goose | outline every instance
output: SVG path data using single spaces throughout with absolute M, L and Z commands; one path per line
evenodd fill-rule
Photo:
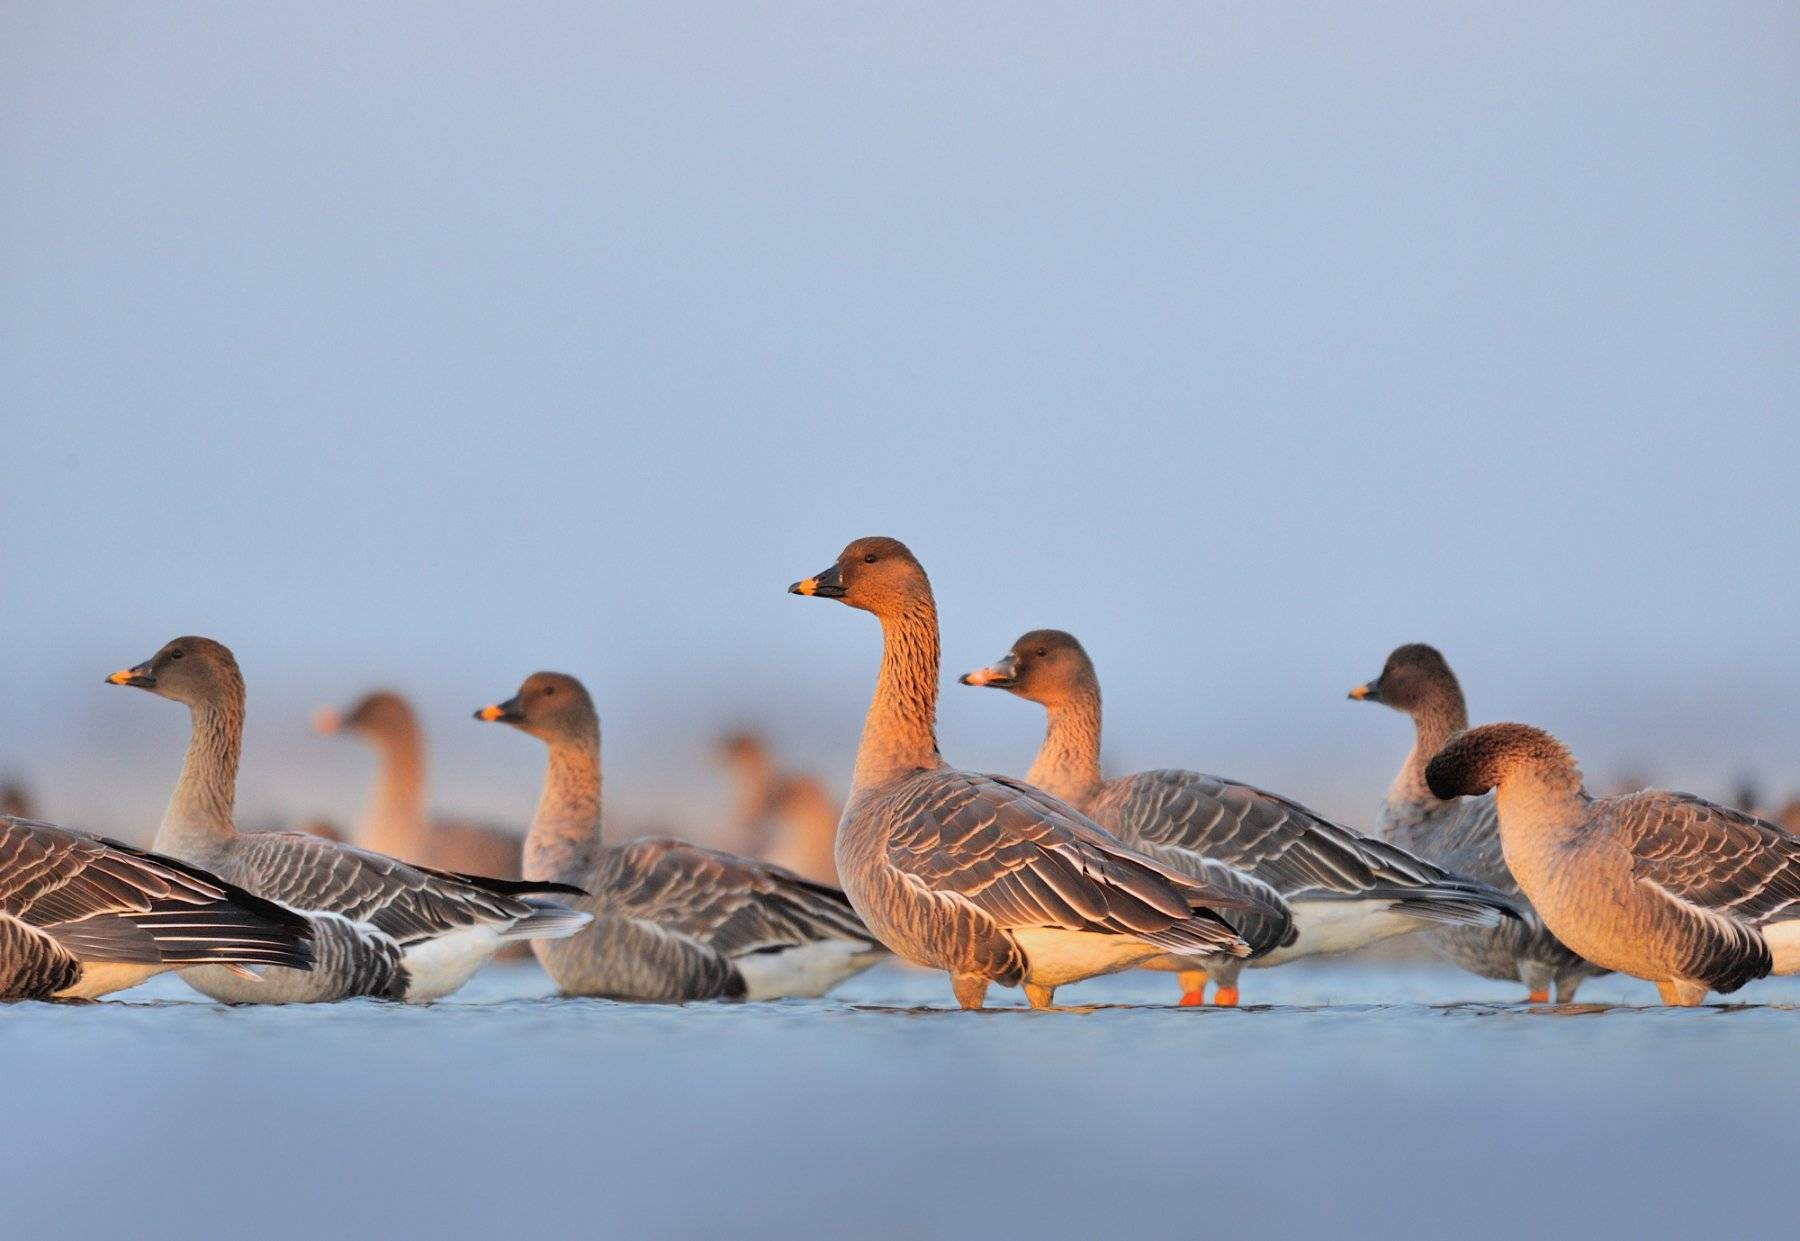
M 1195 958 L 1247 955 L 1252 948 L 1218 909 L 1279 916 L 1252 898 L 1175 870 L 1127 846 L 1078 811 L 1027 783 L 951 768 L 939 754 L 934 726 L 940 659 L 936 605 L 925 570 L 903 542 L 871 536 L 851 542 L 827 570 L 789 586 L 790 593 L 838 601 L 876 616 L 884 631 L 881 664 L 857 753 L 850 796 L 838 834 L 835 859 L 850 901 L 879 938 L 904 959 L 949 973 L 954 995 L 964 1009 L 979 1009 L 991 984 L 1022 986 L 1032 1008 L 1051 1008 L 1057 986 L 1127 969 L 1167 955 Z
M 36 802 L 28 786 L 21 781 L 8 780 L 0 784 L 0 815 L 36 821 Z
M 314 729 L 321 735 L 350 735 L 370 745 L 379 759 L 377 782 L 357 831 L 356 844 L 365 849 L 438 869 L 510 879 L 519 878 L 522 840 L 512 833 L 472 823 L 431 821 L 426 806 L 424 739 L 414 711 L 403 695 L 381 689 L 366 695 L 344 713 L 325 707 L 314 714 Z
M 1082 645 L 1067 632 L 1045 629 L 1024 633 L 1000 662 L 961 677 L 964 684 L 1002 689 L 1045 707 L 1048 731 L 1025 780 L 1074 806 L 1133 847 L 1157 849 L 1189 866 L 1207 861 L 1243 871 L 1280 892 L 1291 912 L 1298 935 L 1246 962 L 1252 966 L 1273 966 L 1306 956 L 1357 949 L 1393 936 L 1443 924 L 1492 925 L 1514 910 L 1507 898 L 1483 884 L 1470 882 L 1396 847 L 1341 826 L 1295 802 L 1249 785 L 1189 770 L 1163 769 L 1106 779 L 1100 771 L 1101 695 L 1095 668 Z M 1202 972 L 1190 969 L 1182 974 L 1183 1004 L 1201 1003 L 1208 974 L 1217 987 L 1214 1004 L 1232 1006 L 1239 1001 L 1238 977 L 1246 961 L 1227 959 Z
M 1528 1003 L 1547 1003 L 1553 984 L 1557 1003 L 1571 1003 L 1583 979 L 1607 973 L 1568 950 L 1545 926 L 1523 896 L 1502 855 L 1493 795 L 1449 801 L 1435 797 L 1424 781 L 1426 764 L 1449 737 L 1468 727 L 1467 710 L 1459 682 L 1439 651 L 1426 644 L 1406 644 L 1392 651 L 1378 677 L 1349 691 L 1350 699 L 1379 703 L 1410 715 L 1416 739 L 1386 797 L 1381 816 L 1382 833 L 1391 842 L 1508 894 L 1518 902 L 1522 918 L 1491 927 L 1446 927 L 1427 932 L 1426 941 L 1441 956 L 1478 976 L 1525 984 Z
M 1586 793 L 1573 756 L 1558 740 L 1540 729 L 1514 722 L 1479 726 L 1451 737 L 1426 766 L 1425 778 L 1432 795 L 1445 800 L 1495 791 L 1500 839 L 1508 867 L 1550 931 L 1577 954 L 1596 965 L 1654 982 L 1665 1005 L 1698 1006 L 1711 990 L 1729 994 L 1754 978 L 1800 972 L 1800 838 L 1762 820 L 1684 793 L 1655 791 L 1595 799 Z
M 841 892 L 766 864 L 668 838 L 643 838 L 612 846 L 602 839 L 599 717 L 581 681 L 564 674 L 538 671 L 526 679 L 513 697 L 475 711 L 477 720 L 505 723 L 542 741 L 548 749 L 546 778 L 525 843 L 524 868 L 527 878 L 578 885 L 591 893 L 578 904 L 594 918 L 587 930 L 561 942 L 532 944 L 540 962 L 563 994 L 635 1001 L 750 1000 L 819 996 L 888 955 L 857 917 Z
M 822 781 L 813 775 L 782 775 L 775 783 L 769 802 L 769 811 L 779 828 L 767 854 L 769 861 L 815 881 L 836 886 L 838 881 L 834 855 L 836 830 L 841 816 L 841 808 Z
M 720 743 L 719 754 L 737 786 L 733 812 L 734 834 L 744 855 L 766 860 L 817 882 L 837 885 L 834 851 L 836 828 L 842 811 L 822 781 L 813 776 L 779 771 L 764 739 L 755 732 L 743 731 L 728 734 Z
M 772 800 L 779 778 L 767 743 L 758 732 L 744 729 L 727 733 L 718 743 L 718 757 L 733 782 L 734 796 L 728 836 L 732 849 L 745 856 L 761 858 L 765 856 L 772 843 Z
M 305 918 L 184 863 L 114 841 L 20 817 L 0 816 L 0 1000 L 90 1000 L 134 985 L 167 970 L 205 964 L 237 972 L 251 985 L 260 985 L 251 967 L 278 966 L 293 972 L 312 969 L 311 928 Z
M 590 919 L 550 897 L 581 895 L 579 889 L 557 884 L 534 884 L 441 872 L 314 836 L 296 833 L 238 834 L 232 816 L 244 718 L 245 684 L 231 650 L 208 638 L 187 635 L 168 642 L 148 661 L 110 674 L 108 683 L 139 688 L 189 707 L 192 730 L 183 766 L 153 847 L 302 915 L 312 924 L 315 967 L 309 974 L 273 967 L 258 984 L 215 966 L 184 969 L 183 978 L 207 996 L 229 1003 L 321 1002 L 361 996 L 426 1003 L 455 991 L 498 950 L 513 940 L 571 936 Z

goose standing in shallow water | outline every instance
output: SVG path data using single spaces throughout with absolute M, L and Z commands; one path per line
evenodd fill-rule
M 1467 710 L 1459 683 L 1441 654 L 1428 644 L 1408 644 L 1391 652 L 1379 677 L 1350 691 L 1351 699 L 1381 703 L 1412 717 L 1416 740 L 1387 795 L 1381 819 L 1383 834 L 1392 842 L 1519 899 L 1522 917 L 1494 927 L 1449 927 L 1428 932 L 1426 940 L 1435 951 L 1462 968 L 1486 978 L 1521 981 L 1528 988 L 1528 1003 L 1547 1003 L 1553 983 L 1557 1003 L 1571 1003 L 1582 980 L 1608 972 L 1574 954 L 1552 934 L 1525 901 L 1502 853 L 1494 796 L 1445 801 L 1435 796 L 1425 782 L 1426 764 L 1450 737 L 1468 727 Z
M 131 986 L 163 971 L 206 963 L 242 972 L 250 986 L 260 985 L 249 966 L 277 966 L 301 972 L 312 968 L 311 927 L 304 918 L 188 865 L 115 842 L 21 818 L 0 816 L 0 1000 L 90 999 Z
M 1396 935 L 1444 924 L 1492 925 L 1515 911 L 1507 898 L 1487 886 L 1460 878 L 1399 848 L 1338 825 L 1295 802 L 1242 783 L 1186 770 L 1164 769 L 1104 780 L 1100 771 L 1101 690 L 1091 661 L 1077 639 L 1057 629 L 1023 634 L 999 664 L 964 675 L 963 684 L 1001 688 L 1046 707 L 1047 735 L 1026 778 L 1029 783 L 1067 801 L 1128 843 L 1191 871 L 1210 861 L 1235 868 L 1274 888 L 1286 900 L 1299 935 L 1247 962 L 1267 967 L 1310 955 L 1354 950 Z M 1204 972 L 1190 968 L 1182 972 L 1183 1004 L 1200 1003 L 1208 973 L 1217 985 L 1215 1004 L 1234 1005 L 1244 961 L 1224 960 Z
M 1574 952 L 1599 966 L 1653 981 L 1665 1005 L 1697 1006 L 1711 990 L 1727 993 L 1766 975 L 1800 973 L 1800 839 L 1767 822 L 1686 794 L 1654 791 L 1597 799 L 1588 796 L 1570 752 L 1548 733 L 1522 724 L 1504 723 L 1480 726 L 1452 737 L 1425 767 L 1427 786 L 1441 800 L 1496 791 L 1499 830 L 1506 863 L 1547 927 Z
M 511 879 L 520 877 L 522 840 L 512 833 L 471 823 L 432 822 L 426 804 L 424 738 L 415 713 L 403 697 L 388 690 L 370 693 L 344 714 L 324 708 L 315 715 L 314 728 L 322 735 L 349 734 L 368 744 L 379 756 L 377 782 L 357 831 L 356 842 L 359 847 L 421 865 L 457 872 Z
M 259 984 L 212 965 L 183 970 L 183 978 L 206 995 L 230 1003 L 329 1001 L 359 996 L 422 1002 L 450 994 L 508 941 L 573 935 L 589 918 L 547 897 L 581 895 L 579 888 L 464 876 L 414 867 L 391 858 L 309 835 L 284 833 L 237 834 L 232 816 L 244 718 L 245 686 L 232 652 L 214 640 L 189 636 L 170 641 L 151 660 L 108 676 L 111 684 L 142 688 L 189 707 L 193 725 L 182 770 L 156 838 L 156 849 L 198 866 L 309 919 L 316 965 L 310 973 L 272 968 Z
M 524 863 L 526 876 L 580 885 L 591 894 L 579 903 L 595 920 L 582 934 L 556 943 L 533 943 L 540 962 L 564 994 L 653 1002 L 714 999 L 751 1000 L 818 996 L 888 956 L 857 917 L 841 892 L 769 865 L 671 839 L 646 838 L 609 846 L 602 839 L 599 720 L 590 696 L 578 679 L 541 671 L 526 679 L 512 699 L 477 710 L 476 719 L 510 724 L 546 743 L 548 763 L 543 790 L 526 839 Z
M 957 1000 L 965 1008 L 980 1008 L 990 982 L 1023 986 L 1033 1007 L 1048 1007 L 1059 985 L 1130 968 L 1169 954 L 1187 957 L 1243 956 L 1251 949 L 1215 908 L 1279 916 L 1254 899 L 1181 873 L 1134 851 L 1055 798 L 1019 781 L 951 769 L 938 753 L 935 732 L 940 653 L 935 603 L 925 572 L 903 543 L 880 537 L 853 541 L 830 568 L 789 588 L 792 593 L 833 599 L 874 614 L 882 625 L 884 654 L 859 746 L 851 794 L 837 838 L 837 864 L 851 902 L 884 943 L 910 961 L 948 971 Z

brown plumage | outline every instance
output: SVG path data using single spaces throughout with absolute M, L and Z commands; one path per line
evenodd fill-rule
M 180 861 L 44 823 L 0 816 L 0 999 L 92 998 L 132 985 L 165 970 L 199 964 L 245 967 L 273 965 L 304 972 L 312 967 L 311 927 L 305 918 Z
M 479 720 L 508 723 L 543 741 L 549 751 L 545 781 L 526 841 L 525 870 L 532 878 L 580 885 L 589 895 L 576 904 L 595 919 L 585 931 L 562 942 L 533 944 L 541 963 L 563 993 L 648 1002 L 817 996 L 887 956 L 838 889 L 811 882 L 776 866 L 670 839 L 640 839 L 613 846 L 602 839 L 600 725 L 591 697 L 580 681 L 563 673 L 539 672 L 526 679 L 514 697 L 475 712 Z
M 1583 979 L 1607 972 L 1580 957 L 1555 937 L 1526 901 L 1503 856 L 1493 794 L 1447 801 L 1436 797 L 1425 783 L 1425 765 L 1451 736 L 1468 727 L 1467 709 L 1459 682 L 1441 653 L 1426 644 L 1408 644 L 1391 651 L 1378 678 L 1350 690 L 1352 700 L 1381 703 L 1412 718 L 1416 739 L 1386 797 L 1382 813 L 1382 830 L 1389 840 L 1465 876 L 1488 884 L 1520 901 L 1521 918 L 1493 927 L 1448 927 L 1427 932 L 1426 942 L 1443 957 L 1482 977 L 1523 982 L 1532 1001 L 1548 1000 L 1553 986 L 1557 1003 L 1572 1002 Z
M 960 1004 L 979 1008 L 990 982 L 1024 986 L 1034 1006 L 1049 1005 L 1058 985 L 1135 966 L 1167 952 L 1196 957 L 1247 954 L 1250 948 L 1220 911 L 1265 908 L 1246 896 L 1183 874 L 1127 847 L 1066 804 L 1022 782 L 953 769 L 939 755 L 934 731 L 939 669 L 937 614 L 928 579 L 909 549 L 892 538 L 864 538 L 851 543 L 825 572 L 789 587 L 793 593 L 839 600 L 878 616 L 884 637 L 881 667 L 860 742 L 850 800 L 838 833 L 837 862 L 851 901 L 883 942 L 909 960 L 948 971 Z
M 1269 891 L 1283 912 L 1283 924 L 1238 927 L 1260 949 L 1248 964 L 1277 965 L 1303 956 L 1356 949 L 1394 935 L 1446 924 L 1493 924 L 1511 909 L 1507 898 L 1400 849 L 1333 822 L 1291 800 L 1244 783 L 1185 769 L 1162 769 L 1105 779 L 1100 764 L 1102 713 L 1100 686 L 1092 661 L 1077 639 L 1064 631 L 1044 629 L 1023 634 L 1000 662 L 964 675 L 965 684 L 999 688 L 1046 708 L 1046 736 L 1026 778 L 1069 803 L 1127 842 L 1198 878 L 1232 877 L 1233 886 L 1258 885 Z M 1238 999 L 1238 974 L 1245 963 L 1227 959 L 1204 972 L 1183 970 L 1184 1003 L 1200 1003 L 1208 977 L 1217 984 L 1216 1002 L 1233 1005 Z M 1156 969 L 1180 965 L 1159 960 Z
M 1507 864 L 1551 931 L 1582 958 L 1655 982 L 1666 1004 L 1698 1004 L 1710 989 L 1727 993 L 1770 973 L 1800 973 L 1800 839 L 1770 823 L 1684 793 L 1651 791 L 1613 798 L 1590 798 L 1570 753 L 1550 734 L 1518 723 L 1477 726 L 1450 739 L 1425 768 L 1432 793 L 1445 799 L 1496 790 L 1500 832 Z

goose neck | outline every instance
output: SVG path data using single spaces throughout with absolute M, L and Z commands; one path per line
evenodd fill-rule
M 373 742 L 378 758 L 378 773 L 359 834 L 361 844 L 374 851 L 404 858 L 417 858 L 427 822 L 425 802 L 425 764 L 422 741 L 414 727 L 375 737 Z
M 1411 713 L 1415 729 L 1415 741 L 1387 795 L 1385 817 L 1392 823 L 1412 820 L 1442 804 L 1431 791 L 1426 781 L 1425 772 L 1430 761 L 1453 735 L 1467 728 L 1467 712 L 1461 694 L 1428 703 Z
M 582 885 L 590 878 L 598 862 L 601 848 L 601 772 L 597 737 L 555 741 L 550 744 L 543 788 L 524 846 L 523 875 L 533 882 L 567 882 Z
M 859 745 L 854 780 L 857 789 L 875 786 L 910 772 L 941 766 L 935 734 L 935 719 L 940 661 L 939 633 L 935 605 L 928 594 L 880 617 L 883 633 L 883 652 L 879 674 Z
M 190 736 L 181 771 L 155 838 L 157 850 L 188 859 L 215 850 L 232 839 L 235 786 L 240 761 L 244 713 L 242 696 L 219 703 L 202 703 L 191 706 Z
M 1097 687 L 1075 692 L 1047 705 L 1047 731 L 1035 760 L 1027 775 L 1028 782 L 1062 800 L 1080 808 L 1101 786 L 1100 753 L 1102 720 L 1100 695 Z

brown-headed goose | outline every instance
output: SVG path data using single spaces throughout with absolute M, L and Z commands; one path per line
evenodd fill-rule
M 1251 948 L 1218 910 L 1272 913 L 1258 901 L 1177 871 L 1128 847 L 1071 807 L 1024 782 L 952 769 L 938 752 L 934 726 L 940 662 L 937 612 L 926 573 L 909 550 L 896 539 L 878 537 L 855 540 L 824 572 L 791 585 L 791 593 L 831 599 L 874 614 L 883 626 L 883 654 L 836 846 L 837 866 L 852 904 L 882 941 L 907 960 L 948 971 L 957 1000 L 965 1008 L 980 1008 L 990 984 L 1023 985 L 1033 1007 L 1048 1007 L 1059 985 L 1135 967 L 1165 955 L 1204 958 L 1247 955 Z
M 1424 776 L 1433 795 L 1444 800 L 1496 791 L 1499 831 L 1506 863 L 1549 930 L 1586 961 L 1654 982 L 1665 1005 L 1701 1004 L 1709 991 L 1732 992 L 1754 978 L 1800 972 L 1800 838 L 1762 820 L 1682 793 L 1654 791 L 1597 799 L 1588 796 L 1570 751 L 1547 733 L 1524 724 L 1481 725 L 1452 737 L 1427 765 Z
M 253 987 L 259 980 L 249 967 L 274 966 L 301 972 L 312 968 L 311 927 L 305 918 L 182 862 L 112 841 L 22 818 L 0 816 L 0 1000 L 92 999 L 136 984 L 157 973 L 204 963 L 237 972 Z
M 431 820 L 426 804 L 424 737 L 413 709 L 402 695 L 386 690 L 371 692 L 342 714 L 327 708 L 314 714 L 314 727 L 321 735 L 348 734 L 372 747 L 378 758 L 377 782 L 356 833 L 356 843 L 364 849 L 442 870 L 511 879 L 520 877 L 522 838 L 515 834 L 479 824 Z
M 1192 870 L 1211 861 L 1246 873 L 1282 894 L 1299 934 L 1247 962 L 1268 967 L 1306 956 L 1358 949 L 1386 938 L 1436 925 L 1466 923 L 1491 926 L 1513 909 L 1507 898 L 1483 884 L 1467 881 L 1392 845 L 1343 827 L 1288 799 L 1239 782 L 1188 770 L 1164 768 L 1105 780 L 1100 769 L 1101 695 L 1092 662 L 1078 640 L 1061 630 L 1037 630 L 1024 634 L 1000 663 L 962 676 L 964 684 L 1001 688 L 1046 708 L 1049 729 L 1026 780 L 1071 804 L 1134 847 L 1159 849 L 1159 856 Z M 1217 1004 L 1236 1004 L 1242 961 L 1226 960 L 1210 968 Z M 1197 1003 L 1206 977 L 1190 972 L 1183 977 L 1184 1003 Z
M 1426 644 L 1407 644 L 1392 651 L 1378 677 L 1348 692 L 1351 699 L 1380 703 L 1411 716 L 1416 739 L 1386 797 L 1380 824 L 1386 838 L 1457 873 L 1485 883 L 1517 899 L 1522 916 L 1493 927 L 1447 927 L 1428 932 L 1426 942 L 1443 957 L 1481 977 L 1522 982 L 1528 989 L 1528 1003 L 1548 1002 L 1553 984 L 1557 1003 L 1570 1003 L 1583 979 L 1606 973 L 1569 950 L 1549 931 L 1524 898 L 1502 855 L 1494 796 L 1444 800 L 1433 795 L 1425 780 L 1426 764 L 1452 735 L 1468 727 L 1467 710 L 1459 682 L 1439 651 Z
M 182 977 L 208 996 L 230 1003 L 318 1002 L 363 996 L 423 1002 L 454 992 L 499 949 L 512 940 L 568 936 L 587 924 L 588 917 L 549 897 L 579 897 L 579 889 L 557 884 L 534 884 L 439 872 L 317 837 L 295 833 L 238 834 L 233 825 L 233 807 L 244 720 L 245 687 L 230 650 L 211 639 L 189 636 L 170 641 L 150 660 L 107 677 L 112 684 L 142 688 L 190 708 L 192 730 L 182 770 L 156 837 L 155 848 L 206 870 L 307 918 L 313 929 L 314 969 L 307 973 L 271 968 L 259 984 L 212 965 L 186 969 Z
M 857 917 L 842 893 L 776 867 L 672 839 L 645 838 L 611 846 L 602 839 L 599 718 L 589 695 L 578 679 L 541 671 L 527 678 L 514 697 L 476 711 L 476 719 L 510 724 L 544 742 L 549 752 L 545 781 L 525 844 L 524 866 L 527 877 L 579 885 L 591 894 L 577 903 L 595 919 L 583 933 L 559 942 L 533 944 L 541 963 L 564 994 L 637 1001 L 750 1000 L 818 996 L 888 955 Z

